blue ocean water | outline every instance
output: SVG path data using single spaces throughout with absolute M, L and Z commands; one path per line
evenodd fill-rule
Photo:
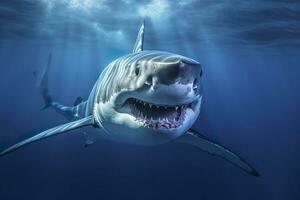
M 193 0 L 182 1 L 160 0 L 145 0 L 141 1 L 121 0 L 116 1 L 100 0 L 1 0 L 0 5 L 0 141 L 0 150 L 41 131 L 66 122 L 65 118 L 50 109 L 42 111 L 43 101 L 36 87 L 32 73 L 46 65 L 49 52 L 53 55 L 49 80 L 49 87 L 54 97 L 71 106 L 78 95 L 87 98 L 97 78 L 106 65 L 120 56 L 131 52 L 141 21 L 146 18 L 145 48 L 174 52 L 197 60 L 203 65 L 203 108 L 199 117 L 193 128 L 202 132 L 214 140 L 228 147 L 243 157 L 257 169 L 261 176 L 257 178 L 249 175 L 221 159 L 205 154 L 195 147 L 173 143 L 150 147 L 137 146 L 101 140 L 88 148 L 84 148 L 85 136 L 79 131 L 51 138 L 28 146 L 0 159 L 0 200 L 27 199 L 49 200 L 58 199 L 229 199 L 246 200 L 250 199 L 295 200 L 300 199 L 300 158 L 300 126 L 299 122 L 300 108 L 299 50 L 300 46 L 300 2 L 291 0 L 283 1 L 276 0 L 243 2 L 239 1 Z

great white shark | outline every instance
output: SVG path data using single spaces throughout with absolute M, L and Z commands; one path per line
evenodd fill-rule
M 96 137 L 140 145 L 156 145 L 171 142 L 183 143 L 193 145 L 208 153 L 222 158 L 252 175 L 259 176 L 258 172 L 249 164 L 239 156 L 223 146 L 211 140 L 206 136 L 191 128 L 195 122 L 200 112 L 202 97 L 201 87 L 202 67 L 199 62 L 190 58 L 172 53 L 162 51 L 146 50 L 143 49 L 144 33 L 145 24 L 143 23 L 139 31 L 132 53 L 119 58 L 110 63 L 103 71 L 100 75 L 91 92 L 87 100 L 83 102 L 82 98 L 77 98 L 74 106 L 66 106 L 58 102 L 53 100 L 48 88 L 48 72 L 51 61 L 51 54 L 49 55 L 47 64 L 39 75 L 36 73 L 34 74 L 37 80 L 37 85 L 40 89 L 43 98 L 45 102 L 45 108 L 51 107 L 71 121 L 71 122 L 54 127 L 18 143 L 8 148 L 0 153 L 1 156 L 5 155 L 26 145 L 46 138 L 79 129 L 87 135 L 87 140 L 86 145 L 93 144 L 95 136 Z

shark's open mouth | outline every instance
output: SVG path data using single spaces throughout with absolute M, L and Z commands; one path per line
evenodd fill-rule
M 126 100 L 125 104 L 130 108 L 132 117 L 133 115 L 136 121 L 143 123 L 144 127 L 158 129 L 163 128 L 167 129 L 176 128 L 180 127 L 183 123 L 185 118 L 187 109 L 191 109 L 193 110 L 196 103 L 195 102 L 173 106 L 167 105 L 159 105 L 151 103 L 134 98 L 130 98 Z

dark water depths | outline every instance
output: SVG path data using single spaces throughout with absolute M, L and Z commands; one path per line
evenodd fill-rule
M 194 127 L 239 154 L 255 166 L 262 176 L 258 178 L 252 177 L 223 160 L 208 155 L 191 146 L 175 144 L 168 144 L 151 147 L 143 147 L 116 143 L 109 141 L 98 141 L 88 148 L 84 148 L 85 136 L 78 131 L 34 144 L 0 159 L 0 200 L 23 199 L 51 200 L 56 199 L 230 199 L 244 200 L 251 199 L 293 200 L 300 199 L 300 157 L 300 116 L 300 65 L 299 47 L 300 35 L 300 3 L 296 1 L 253 1 L 241 4 L 237 1 L 174 1 L 160 0 L 135 2 L 131 1 L 89 1 L 53 0 L 2 0 L 0 4 L 0 145 L 1 149 L 41 131 L 65 122 L 64 118 L 50 109 L 41 112 L 43 102 L 35 86 L 32 72 L 46 65 L 48 53 L 52 51 L 53 57 L 50 73 L 50 90 L 55 97 L 66 104 L 72 104 L 77 96 L 87 97 L 98 76 L 106 65 L 114 59 L 131 51 L 142 17 L 146 17 L 145 48 L 175 52 L 199 60 L 203 66 L 204 105 L 199 118 Z

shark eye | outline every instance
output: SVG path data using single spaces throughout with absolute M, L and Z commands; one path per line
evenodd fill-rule
M 136 66 L 135 70 L 135 74 L 137 77 L 140 73 L 140 69 L 139 66 Z

